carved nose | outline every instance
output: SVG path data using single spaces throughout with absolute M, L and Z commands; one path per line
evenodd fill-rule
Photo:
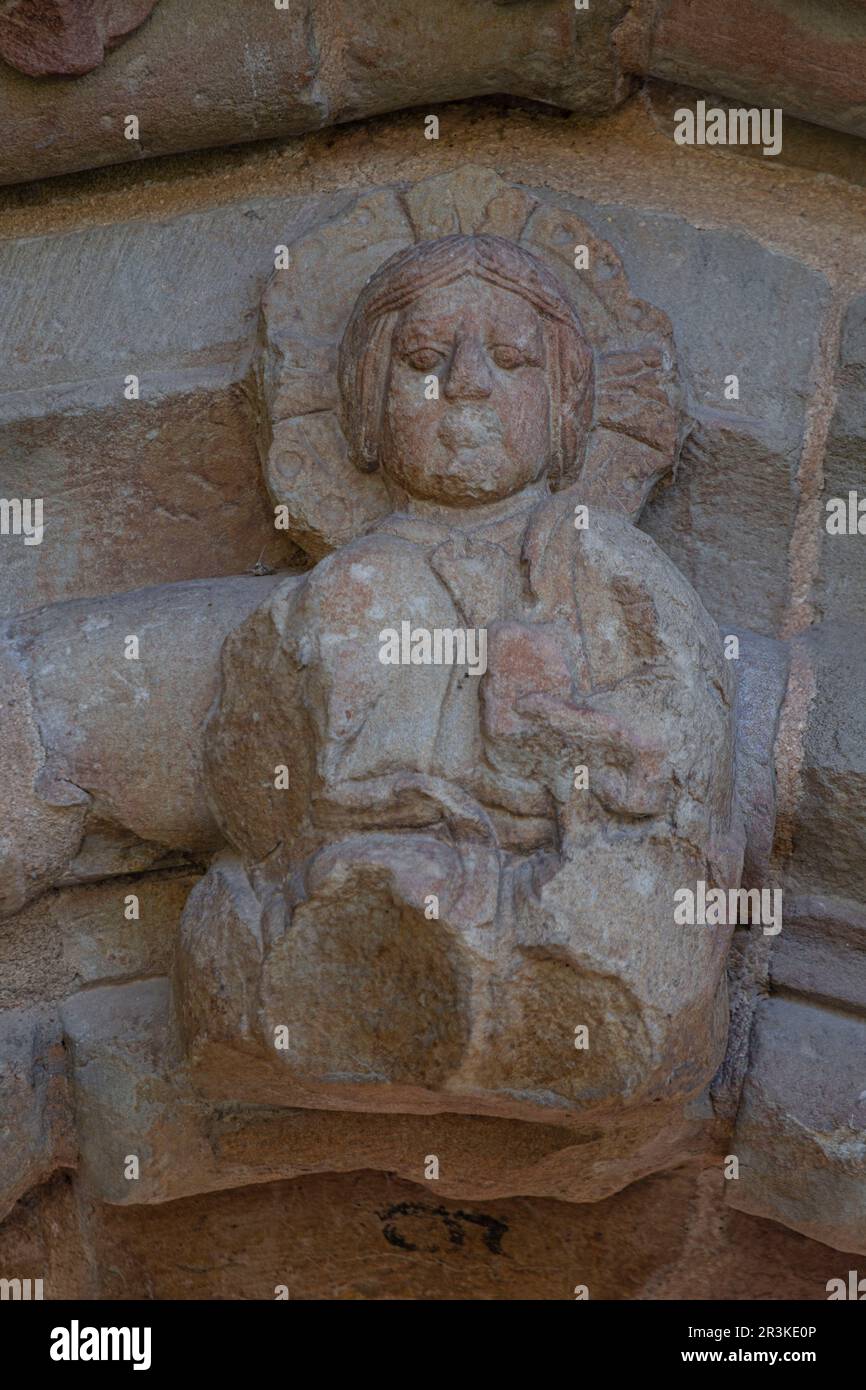
M 449 399 L 483 399 L 490 395 L 492 384 L 489 370 L 481 343 L 476 339 L 465 338 L 458 339 L 444 385 L 444 395 Z

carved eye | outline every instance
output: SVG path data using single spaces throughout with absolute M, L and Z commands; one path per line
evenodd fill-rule
M 491 349 L 491 355 L 495 364 L 502 369 L 513 370 L 522 364 L 524 359 L 519 349 L 505 345 L 497 345 Z
M 441 355 L 435 348 L 419 348 L 407 354 L 406 360 L 413 369 L 419 371 L 430 371 L 436 368 L 441 359 Z

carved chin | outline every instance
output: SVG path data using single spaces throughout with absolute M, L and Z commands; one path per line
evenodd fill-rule
M 439 443 L 425 459 L 421 468 L 412 465 L 386 464 L 388 474 L 412 495 L 425 500 L 450 501 L 463 503 L 482 502 L 506 497 L 519 490 L 537 477 L 543 465 L 533 467 L 518 463 L 503 453 L 501 446 L 487 443 L 476 446 L 466 445 L 447 447 Z

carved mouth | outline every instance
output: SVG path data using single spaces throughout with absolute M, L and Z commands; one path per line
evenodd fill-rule
M 503 434 L 502 424 L 495 412 L 489 409 L 483 410 L 474 409 L 470 410 L 464 408 L 449 414 L 444 418 L 437 432 L 437 437 L 445 447 L 454 450 L 476 450 L 500 441 Z

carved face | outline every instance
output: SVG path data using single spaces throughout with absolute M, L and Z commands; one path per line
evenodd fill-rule
M 452 284 L 427 289 L 401 312 L 392 339 L 392 356 L 384 408 L 381 460 L 386 473 L 415 497 L 456 505 L 472 505 L 507 497 L 540 477 L 550 459 L 550 403 L 543 322 L 535 308 L 520 295 L 467 274 Z

